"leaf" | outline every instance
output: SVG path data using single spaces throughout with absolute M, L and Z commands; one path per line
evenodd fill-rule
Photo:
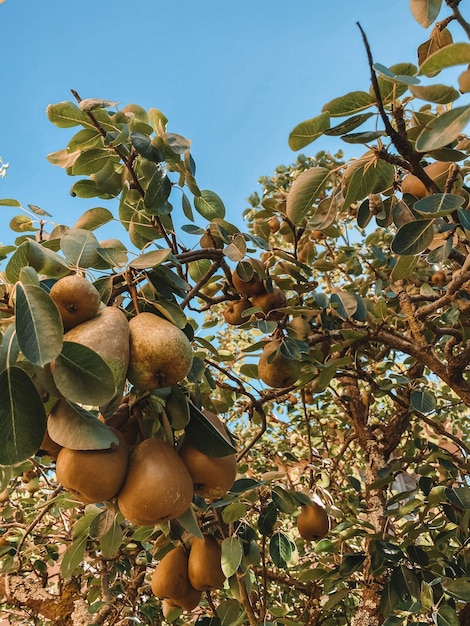
M 33 382 L 22 368 L 14 366 L 0 372 L 0 431 L 2 435 L 0 439 L 0 465 L 13 465 L 23 462 L 36 453 L 42 442 L 46 429 L 46 414 L 42 400 Z
M 96 229 L 103 225 L 108 223 L 113 220 L 113 214 L 108 209 L 101 207 L 97 207 L 85 211 L 78 219 L 72 229 L 83 229 L 91 231 Z
M 419 83 L 419 79 L 414 76 L 409 74 L 401 75 L 396 74 L 396 73 L 382 64 L 377 63 L 373 65 L 373 69 L 386 80 L 391 81 L 389 82 L 399 83 L 407 85 L 415 85 Z
M 233 454 L 237 451 L 227 436 L 218 431 L 197 407 L 192 403 L 190 403 L 190 413 L 191 419 L 185 431 L 186 435 L 193 445 L 200 451 L 209 456 L 216 457 L 221 457 Z
M 87 534 L 85 533 L 78 536 L 65 551 L 62 558 L 60 569 L 61 575 L 65 578 L 70 578 L 78 568 L 83 560 L 85 553 L 87 541 Z
M 470 106 L 457 107 L 446 112 L 427 123 L 418 137 L 415 145 L 417 151 L 424 152 L 428 152 L 443 147 L 457 139 L 465 127 L 470 121 Z
M 450 214 L 463 205 L 465 201 L 463 197 L 452 194 L 439 193 L 431 195 L 416 202 L 413 207 L 413 211 L 424 217 L 442 217 Z
M 108 108 L 117 106 L 120 103 L 111 101 L 94 98 L 88 98 L 80 101 L 79 106 L 80 110 L 86 112 L 93 111 L 100 108 Z
M 422 64 L 419 69 L 419 75 L 433 75 L 448 67 L 470 63 L 470 44 L 466 43 L 454 43 L 441 48 L 429 56 Z
M 95 405 L 103 405 L 111 400 L 116 390 L 113 373 L 107 364 L 98 353 L 84 345 L 66 340 L 63 344 L 62 351 L 54 362 L 53 374 L 55 383 L 58 389 L 68 400 L 82 404 Z
M 436 19 L 440 11 L 442 3 L 442 0 L 410 0 L 410 7 L 413 17 L 419 24 L 425 28 L 428 28 Z
M 308 145 L 323 134 L 327 130 L 330 128 L 330 113 L 327 111 L 318 116 L 302 122 L 294 127 L 294 128 L 289 135 L 288 144 L 292 150 L 298 150 Z
M 3 335 L 1 344 L 0 345 L 0 372 L 5 369 L 15 364 L 20 351 L 16 334 L 15 324 L 11 323 L 7 328 Z
M 61 239 L 60 244 L 61 249 L 67 260 L 73 265 L 84 268 L 93 267 L 99 259 L 97 251 L 99 243 L 96 237 L 91 231 L 80 228 L 70 228 L 64 234 Z
M 416 97 L 420 99 L 439 104 L 448 104 L 460 97 L 460 93 L 452 87 L 441 84 L 435 84 L 437 85 L 421 86 L 410 86 L 409 91 Z
M 78 405 L 71 402 L 61 399 L 54 407 L 50 413 L 47 422 L 48 433 L 53 440 L 61 446 L 75 450 L 99 450 L 108 449 L 114 444 L 118 444 L 118 438 L 107 425 L 100 421 L 97 416 L 84 409 Z
M 154 214 L 158 214 L 158 210 L 163 206 L 169 197 L 171 192 L 172 186 L 171 182 L 168 177 L 165 170 L 157 168 L 150 181 L 144 196 L 144 204 L 147 213 Z
M 224 218 L 225 214 L 225 207 L 222 200 L 215 192 L 208 190 L 201 190 L 201 195 L 194 198 L 194 205 L 196 210 L 206 219 L 210 221 L 216 218 Z
M 313 230 L 324 230 L 330 226 L 336 219 L 338 208 L 338 204 L 335 196 L 331 196 L 323 199 L 315 206 L 314 206 L 309 215 L 308 222 L 309 228 Z
M 392 242 L 391 248 L 394 253 L 403 256 L 413 256 L 419 254 L 427 248 L 433 240 L 434 236 L 433 220 L 417 220 L 412 222 L 407 223 L 400 227 Z
M 333 117 L 338 116 L 340 117 L 354 114 L 367 108 L 375 104 L 375 98 L 368 93 L 363 91 L 355 91 L 332 100 L 323 106 L 322 111 L 327 112 Z
M 343 556 L 338 572 L 340 576 L 344 578 L 348 578 L 352 574 L 357 571 L 361 568 L 366 558 L 365 554 L 347 554 Z
M 19 280 L 20 273 L 23 267 L 30 265 L 40 274 L 43 274 L 49 277 L 58 278 L 70 274 L 72 271 L 66 263 L 65 259 L 53 251 L 41 245 L 30 239 L 28 239 L 21 244 L 10 258 L 5 270 L 6 276 L 9 282 L 14 283 Z
M 286 568 L 292 557 L 293 547 L 291 540 L 282 532 L 277 532 L 271 537 L 269 545 L 269 553 L 275 565 L 281 568 Z
M 305 218 L 327 183 L 331 171 L 323 167 L 314 167 L 301 173 L 294 181 L 287 197 L 286 208 L 286 213 L 289 219 L 296 225 L 300 225 Z
M 106 164 L 112 155 L 107 149 L 94 148 L 81 152 L 80 156 L 76 159 L 72 167 L 72 171 L 73 175 L 90 175 L 99 172 Z
M 339 136 L 349 132 L 357 128 L 373 115 L 373 113 L 367 113 L 355 115 L 345 120 L 339 124 L 325 131 L 324 134 L 331 136 Z
M 150 137 L 142 133 L 138 132 L 131 132 L 131 140 L 132 144 L 137 152 L 146 159 L 153 162 L 159 163 L 164 161 L 164 157 L 162 153 L 159 148 L 152 144 Z
M 237 537 L 232 536 L 224 539 L 221 544 L 221 567 L 226 578 L 229 578 L 235 574 L 241 562 L 243 555 L 243 549 L 241 543 Z
M 232 502 L 223 509 L 222 514 L 222 519 L 226 524 L 230 524 L 235 522 L 239 520 L 245 516 L 247 512 L 247 506 L 242 502 Z
M 263 535 L 271 535 L 273 531 L 278 515 L 278 510 L 274 503 L 270 502 L 261 512 L 258 519 L 258 528 L 259 532 Z
M 60 354 L 63 342 L 63 324 L 58 309 L 47 293 L 40 287 L 32 285 L 24 285 L 17 283 L 15 293 L 15 324 L 18 342 L 21 350 L 27 359 L 35 365 L 43 366 L 52 361 Z
M 351 317 L 355 314 L 358 307 L 358 302 L 356 298 L 354 293 L 349 292 L 345 290 L 339 290 L 334 293 L 330 296 L 330 301 L 339 316 L 344 319 Z
M 129 266 L 135 269 L 147 269 L 155 267 L 167 260 L 171 253 L 171 249 L 162 249 L 160 250 L 156 250 L 142 254 L 131 262 Z
M 460 622 L 455 610 L 448 605 L 441 605 L 438 610 L 434 615 L 436 626 L 459 626 Z
M 119 522 L 119 515 L 114 515 L 113 521 L 109 529 L 100 537 L 99 542 L 101 550 L 101 554 L 104 559 L 110 559 L 116 556 L 123 540 L 123 531 Z
M 0 206 L 20 207 L 21 207 L 21 203 L 18 200 L 14 199 L 0 199 Z
M 89 117 L 83 112 L 73 102 L 61 102 L 56 104 L 48 105 L 46 109 L 46 115 L 51 122 L 60 128 L 69 128 L 79 125 L 86 126 L 90 128 L 95 128 Z
M 287 513 L 293 513 L 298 507 L 298 503 L 296 499 L 289 493 L 280 486 L 275 486 L 272 490 L 272 496 L 273 502 L 277 509 L 282 512 Z
M 194 536 L 198 537 L 199 539 L 203 539 L 203 536 L 198 524 L 198 520 L 192 507 L 189 507 L 184 513 L 177 518 L 178 523 L 188 532 Z
M 244 236 L 240 234 L 238 234 L 233 237 L 232 241 L 229 245 L 224 248 L 224 253 L 231 261 L 238 262 L 242 260 L 245 257 L 247 250 L 246 242 Z
M 448 579 L 442 582 L 442 584 L 446 592 L 450 595 L 455 598 L 466 602 L 470 602 L 470 580 L 461 578 L 452 580 Z
M 392 271 L 391 275 L 392 281 L 401 280 L 406 277 L 410 275 L 416 267 L 418 262 L 418 257 L 414 256 L 415 257 L 400 257 Z

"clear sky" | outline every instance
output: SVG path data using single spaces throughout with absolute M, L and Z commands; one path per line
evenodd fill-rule
M 226 203 L 228 219 L 237 222 L 247 203 L 245 199 L 258 188 L 258 177 L 271 174 L 277 165 L 294 161 L 295 155 L 287 146 L 288 133 L 300 121 L 318 115 L 324 103 L 353 89 L 369 89 L 369 75 L 364 48 L 356 22 L 360 21 L 369 38 L 375 61 L 387 65 L 404 61 L 416 61 L 416 48 L 429 34 L 411 18 L 408 0 L 241 0 L 237 2 L 225 0 L 137 0 L 133 2 L 93 0 L 6 0 L 0 6 L 1 83 L 0 112 L 0 155 L 11 165 L 6 179 L 0 181 L 0 197 L 15 197 L 25 205 L 33 203 L 53 214 L 55 221 L 71 225 L 79 214 L 105 201 L 73 199 L 68 193 L 74 179 L 47 162 L 46 155 L 65 146 L 74 129 L 57 129 L 45 118 L 46 104 L 73 99 L 69 89 L 75 89 L 84 98 L 95 97 L 161 109 L 169 119 L 169 130 L 190 137 L 200 187 L 216 191 Z M 303 151 L 315 154 L 320 148 L 334 151 L 347 145 L 332 137 L 327 142 L 322 139 Z M 0 207 L 8 221 L 16 213 L 12 208 Z M 1 228 L 0 239 L 5 245 L 11 236 Z

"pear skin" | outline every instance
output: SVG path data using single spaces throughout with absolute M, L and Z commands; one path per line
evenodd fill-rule
M 221 567 L 221 547 L 219 542 L 214 535 L 205 534 L 202 539 L 194 537 L 189 555 L 188 564 L 188 575 L 190 583 L 196 590 L 205 591 L 222 588 L 226 579 Z

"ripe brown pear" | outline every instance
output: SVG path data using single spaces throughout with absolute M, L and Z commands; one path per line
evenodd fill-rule
M 70 329 L 90 319 L 96 315 L 100 306 L 100 295 L 98 291 L 90 281 L 78 274 L 61 277 L 58 281 L 54 283 L 50 290 L 50 296 L 55 303 L 59 311 L 65 329 Z
M 221 567 L 221 547 L 219 542 L 214 535 L 205 534 L 202 539 L 194 537 L 189 555 L 188 564 L 188 575 L 190 583 L 196 590 L 205 591 L 222 588 L 226 579 Z
M 177 546 L 165 555 L 158 564 L 151 578 L 151 586 L 152 592 L 156 597 L 167 600 L 170 606 L 177 606 L 189 611 L 193 609 L 198 605 L 201 598 L 201 592 L 193 588 L 189 581 L 188 572 L 188 552 L 181 546 Z
M 436 161 L 425 167 L 424 170 L 429 177 L 437 184 L 439 188 L 443 189 L 446 180 L 452 163 Z M 402 193 L 410 193 L 418 199 L 424 198 L 430 194 L 421 180 L 413 174 L 407 174 L 403 179 L 401 186 Z
M 272 292 L 266 292 L 252 297 L 252 302 L 253 306 L 261 308 L 266 317 L 270 320 L 281 320 L 284 316 L 283 312 L 275 310 L 286 306 L 287 300 L 285 293 L 279 287 L 275 287 Z
M 223 312 L 223 315 L 226 322 L 232 325 L 238 326 L 247 322 L 249 317 L 243 317 L 242 313 L 253 306 L 249 300 L 245 299 L 231 301 L 227 304 Z
M 127 474 L 123 485 L 118 497 L 118 506 L 125 518 L 133 524 L 151 526 L 176 518 L 187 510 L 190 505 L 193 495 L 193 485 L 191 477 L 182 460 L 173 447 L 160 439 L 150 438 L 143 441 L 136 446 L 130 459 Z
M 191 345 L 189 340 L 182 330 L 167 320 L 148 312 L 142 312 L 129 321 L 130 337 L 130 350 L 129 367 L 127 373 L 128 380 L 139 389 L 143 391 L 172 386 L 185 378 L 191 369 L 193 358 Z
M 109 449 L 101 450 L 74 450 L 67 448 L 62 448 L 57 456 L 56 467 L 57 480 L 81 502 L 88 504 L 103 502 L 116 496 L 125 478 L 128 462 L 128 456 L 127 445 L 122 435 L 114 429 L 110 429 L 118 436 L 119 444 Z
M 329 518 L 324 508 L 320 504 L 313 502 L 310 504 L 302 505 L 300 514 L 298 515 L 297 522 L 297 527 L 301 537 L 308 541 L 312 541 L 320 539 L 326 536 L 329 530 Z
M 279 349 L 280 345 L 280 341 L 274 340 L 266 344 L 261 355 L 258 365 L 258 374 L 261 380 L 271 387 L 276 388 L 284 388 L 293 385 L 299 377 L 301 370 L 301 365 L 300 361 L 287 358 L 286 356 L 279 352 L 271 359 L 271 355 Z
M 235 270 L 232 273 L 232 281 L 234 286 L 241 295 L 247 297 L 258 295 L 266 291 L 264 283 L 261 277 L 254 271 L 253 275 L 249 281 L 242 280 Z
M 236 455 L 234 454 L 221 457 L 210 457 L 197 449 L 186 437 L 179 450 L 179 454 L 190 474 L 192 479 L 194 492 L 201 497 L 209 499 L 215 499 L 223 497 L 232 486 L 235 480 L 237 469 Z M 218 416 L 208 411 L 203 411 L 205 415 L 216 428 L 222 433 L 224 433 L 225 426 Z

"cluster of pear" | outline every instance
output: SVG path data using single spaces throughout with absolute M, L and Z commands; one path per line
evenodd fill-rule
M 454 164 L 453 162 L 435 161 L 424 167 L 424 171 L 436 184 L 441 191 L 443 191 L 451 169 Z M 406 174 L 401 183 L 401 190 L 403 194 L 407 193 L 412 195 L 419 200 L 431 195 L 421 180 L 416 176 L 412 174 Z M 468 202 L 469 194 L 463 187 L 463 177 L 459 174 L 453 186 L 452 193 L 464 196 Z
M 163 600 L 163 609 L 164 613 L 175 607 L 190 611 L 198 605 L 203 591 L 209 591 L 223 587 L 225 579 L 221 566 L 221 548 L 220 541 L 212 534 L 204 534 L 202 539 L 194 536 L 189 550 L 183 545 L 172 548 L 159 562 L 152 576 L 151 583 L 151 588 L 154 595 Z
M 236 474 L 236 456 L 210 457 L 199 451 L 186 435 L 180 449 L 160 439 L 151 437 L 140 440 L 137 424 L 130 414 L 128 396 L 123 396 L 127 380 L 141 392 L 176 385 L 188 375 L 192 364 L 192 347 L 184 332 L 168 321 L 152 313 L 143 312 L 128 320 L 123 310 L 102 305 L 98 291 L 88 280 L 78 274 L 61 278 L 52 286 L 50 294 L 61 315 L 65 331 L 64 340 L 82 344 L 97 352 L 113 372 L 116 389 L 115 397 L 104 407 L 100 407 L 105 427 L 114 434 L 116 443 L 109 448 L 97 450 L 83 449 L 80 441 L 75 441 L 54 424 L 73 424 L 79 420 L 78 409 L 61 397 L 49 414 L 47 438 L 40 447 L 56 456 L 56 473 L 58 481 L 80 501 L 86 504 L 97 503 L 116 498 L 119 509 L 129 522 L 138 525 L 153 525 L 177 518 L 189 508 L 195 492 L 202 497 L 213 499 L 224 495 L 233 484 Z M 217 415 L 206 412 L 206 418 L 222 432 L 225 426 Z

